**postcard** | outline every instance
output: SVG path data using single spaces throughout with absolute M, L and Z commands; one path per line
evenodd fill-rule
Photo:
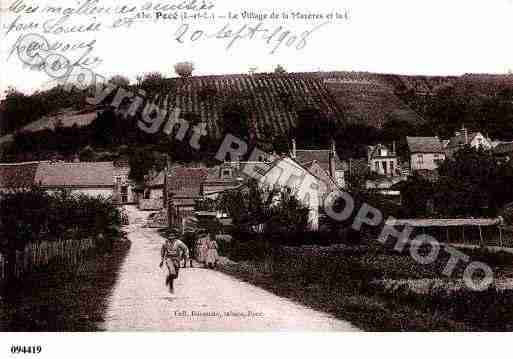
M 39 340 L 16 340 L 15 333 L 102 333 L 98 336 L 154 333 L 165 342 L 167 333 L 234 332 L 338 333 L 341 338 L 362 338 L 363 332 L 510 332 L 513 325 L 513 215 L 513 46 L 509 46 L 513 1 L 348 1 L 106 0 L 0 0 L 0 330 L 6 343 L 1 349 L 13 357 L 51 357 L 51 343 Z M 91 346 L 82 353 L 99 353 L 99 347 Z M 158 339 L 139 339 L 141 345 Z

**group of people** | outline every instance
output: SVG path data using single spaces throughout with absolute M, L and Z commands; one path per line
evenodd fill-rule
M 191 254 L 187 245 L 180 239 L 181 235 L 178 231 L 173 230 L 164 244 L 161 249 L 161 261 L 159 265 L 161 267 L 165 264 L 168 270 L 168 275 L 166 279 L 166 283 L 169 287 L 171 292 L 173 292 L 174 286 L 174 281 L 178 276 L 182 261 L 184 262 L 183 266 L 186 267 L 188 260 L 192 268 L 194 255 Z M 196 260 L 201 263 L 206 267 L 211 268 L 215 268 L 218 260 L 218 246 L 213 233 L 201 236 L 194 243 L 190 243 L 191 249 L 194 249 Z

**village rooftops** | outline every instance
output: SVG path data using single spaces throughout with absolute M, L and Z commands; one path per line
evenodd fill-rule
M 329 173 L 330 154 L 331 150 L 296 150 L 295 157 L 295 161 L 302 165 L 306 166 L 312 164 L 315 160 L 323 169 Z M 335 170 L 342 171 L 347 170 L 347 166 L 345 162 L 341 161 L 337 153 L 334 151 Z
M 40 162 L 37 168 L 35 179 L 35 183 L 44 187 L 110 187 L 114 186 L 115 168 L 113 162 L 79 162 L 75 163 L 67 162 Z
M 68 162 L 59 162 L 43 161 L 41 162 L 15 163 L 9 164 L 0 164 L 0 188 L 8 187 L 21 189 L 30 187 L 34 185 L 38 185 L 45 188 L 70 187 L 74 188 L 95 187 L 114 187 L 115 169 L 113 162 L 80 162 L 76 163 Z
M 396 156 L 395 152 L 390 150 L 388 147 L 382 144 L 378 144 L 374 146 L 369 146 L 367 147 L 368 151 L 368 155 L 369 159 L 372 158 L 395 158 Z
M 201 167 L 202 168 L 180 167 L 172 167 L 168 176 L 168 184 L 167 186 L 169 191 L 176 194 L 176 196 L 199 196 L 201 185 L 208 176 L 208 172 L 207 168 Z
M 513 155 L 513 142 L 504 142 L 497 144 L 493 150 L 492 149 L 493 154 L 498 155 L 508 154 Z
M 147 186 L 150 187 L 154 188 L 156 187 L 160 187 L 164 186 L 165 172 L 166 171 L 161 171 L 156 174 L 148 181 Z
M 444 153 L 440 139 L 437 137 L 407 137 L 407 142 L 410 153 Z

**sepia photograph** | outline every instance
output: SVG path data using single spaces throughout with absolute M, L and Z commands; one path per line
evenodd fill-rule
M 0 357 L 52 357 L 44 340 L 14 340 L 16 333 L 83 333 L 99 333 L 98 341 L 113 333 L 133 333 L 123 341 L 144 344 L 146 339 L 134 333 L 231 332 L 340 333 L 340 340 L 373 339 L 362 332 L 508 332 L 513 331 L 513 48 L 511 44 L 513 0 L 479 1 L 308 1 L 148 0 L 0 0 L 0 339 Z M 100 353 L 93 345 L 86 351 Z

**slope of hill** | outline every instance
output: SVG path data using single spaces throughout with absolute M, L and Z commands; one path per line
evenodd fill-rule
M 428 102 L 442 89 L 446 87 L 454 88 L 454 93 L 475 98 L 485 98 L 492 96 L 505 87 L 513 88 L 513 76 L 503 75 L 466 75 L 457 77 L 427 76 L 411 76 L 357 72 L 313 72 L 309 73 L 259 74 L 250 75 L 242 74 L 211 76 L 193 76 L 186 80 L 178 78 L 160 79 L 150 88 L 146 88 L 144 82 L 133 87 L 145 88 L 149 98 L 158 93 L 161 100 L 167 95 L 169 99 L 169 107 L 179 107 L 183 114 L 192 114 L 198 119 L 207 123 L 209 134 L 218 137 L 222 131 L 223 112 L 227 106 L 234 103 L 238 104 L 247 111 L 250 118 L 255 120 L 257 133 L 261 137 L 264 130 L 270 130 L 274 133 L 287 133 L 288 129 L 296 125 L 299 111 L 307 107 L 316 109 L 322 118 L 336 119 L 338 125 L 349 123 L 357 123 L 381 128 L 386 121 L 393 119 L 421 125 L 428 114 L 425 109 Z M 29 131 L 35 131 L 54 126 L 56 121 L 61 121 L 64 126 L 78 125 L 83 126 L 93 121 L 97 110 L 88 111 L 83 109 L 81 113 L 75 110 L 65 111 L 60 114 L 44 117 L 27 125 L 23 129 Z

